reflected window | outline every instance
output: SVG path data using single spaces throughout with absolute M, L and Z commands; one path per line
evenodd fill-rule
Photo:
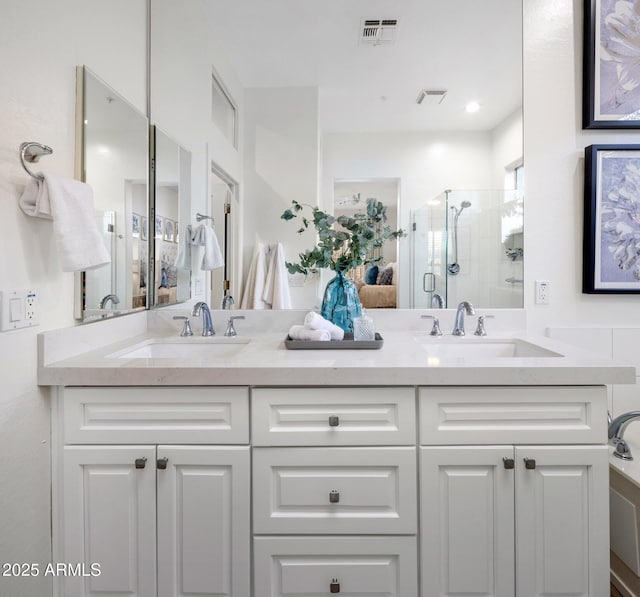
M 212 120 L 228 141 L 237 149 L 237 110 L 235 104 L 230 95 L 226 90 L 221 82 L 214 73 L 212 76 Z

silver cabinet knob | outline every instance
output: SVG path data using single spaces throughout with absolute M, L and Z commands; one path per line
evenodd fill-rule
M 332 490 L 329 494 L 329 502 L 332 503 L 339 503 L 340 499 L 340 495 L 338 491 L 334 490 Z
M 339 417 L 337 416 L 333 415 L 329 417 L 329 426 L 334 427 L 340 426 L 339 425 Z
M 144 469 L 146 465 L 147 458 L 146 457 L 142 457 L 135 460 L 135 468 L 138 469 Z

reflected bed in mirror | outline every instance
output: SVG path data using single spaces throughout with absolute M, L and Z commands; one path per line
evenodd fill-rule
M 75 175 L 93 188 L 97 225 L 112 259 L 110 266 L 78 274 L 79 286 L 76 303 L 76 317 L 89 321 L 126 313 L 145 308 L 147 304 L 148 278 L 148 119 L 124 98 L 85 67 L 77 67 L 77 142 L 78 171 Z

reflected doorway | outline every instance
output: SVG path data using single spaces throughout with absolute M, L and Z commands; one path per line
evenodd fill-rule
M 240 295 L 239 281 L 241 273 L 237 266 L 239 239 L 238 223 L 239 219 L 239 190 L 237 182 L 220 167 L 212 161 L 210 179 L 210 213 L 213 218 L 215 232 L 224 257 L 224 266 L 211 271 L 211 299 L 210 303 L 212 308 L 235 308 L 239 305 Z
M 379 260 L 373 264 L 356 268 L 347 274 L 356 285 L 363 308 L 398 308 L 399 271 L 398 264 L 399 259 L 398 250 L 398 240 L 389 240 L 381 247 L 376 249 L 367 257 Z M 368 178 L 370 179 L 334 180 L 333 213 L 335 217 L 366 212 L 367 199 L 374 198 L 382 202 L 387 209 L 387 223 L 393 231 L 399 228 L 400 179 L 396 178 Z M 384 269 L 392 270 L 392 276 L 379 276 Z

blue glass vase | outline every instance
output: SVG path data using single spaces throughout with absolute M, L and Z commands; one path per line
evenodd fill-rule
M 321 312 L 322 317 L 330 321 L 341 328 L 346 332 L 353 332 L 353 319 L 361 316 L 361 304 L 356 286 L 345 276 L 343 272 L 338 271 L 333 279 L 327 284 L 323 298 Z

